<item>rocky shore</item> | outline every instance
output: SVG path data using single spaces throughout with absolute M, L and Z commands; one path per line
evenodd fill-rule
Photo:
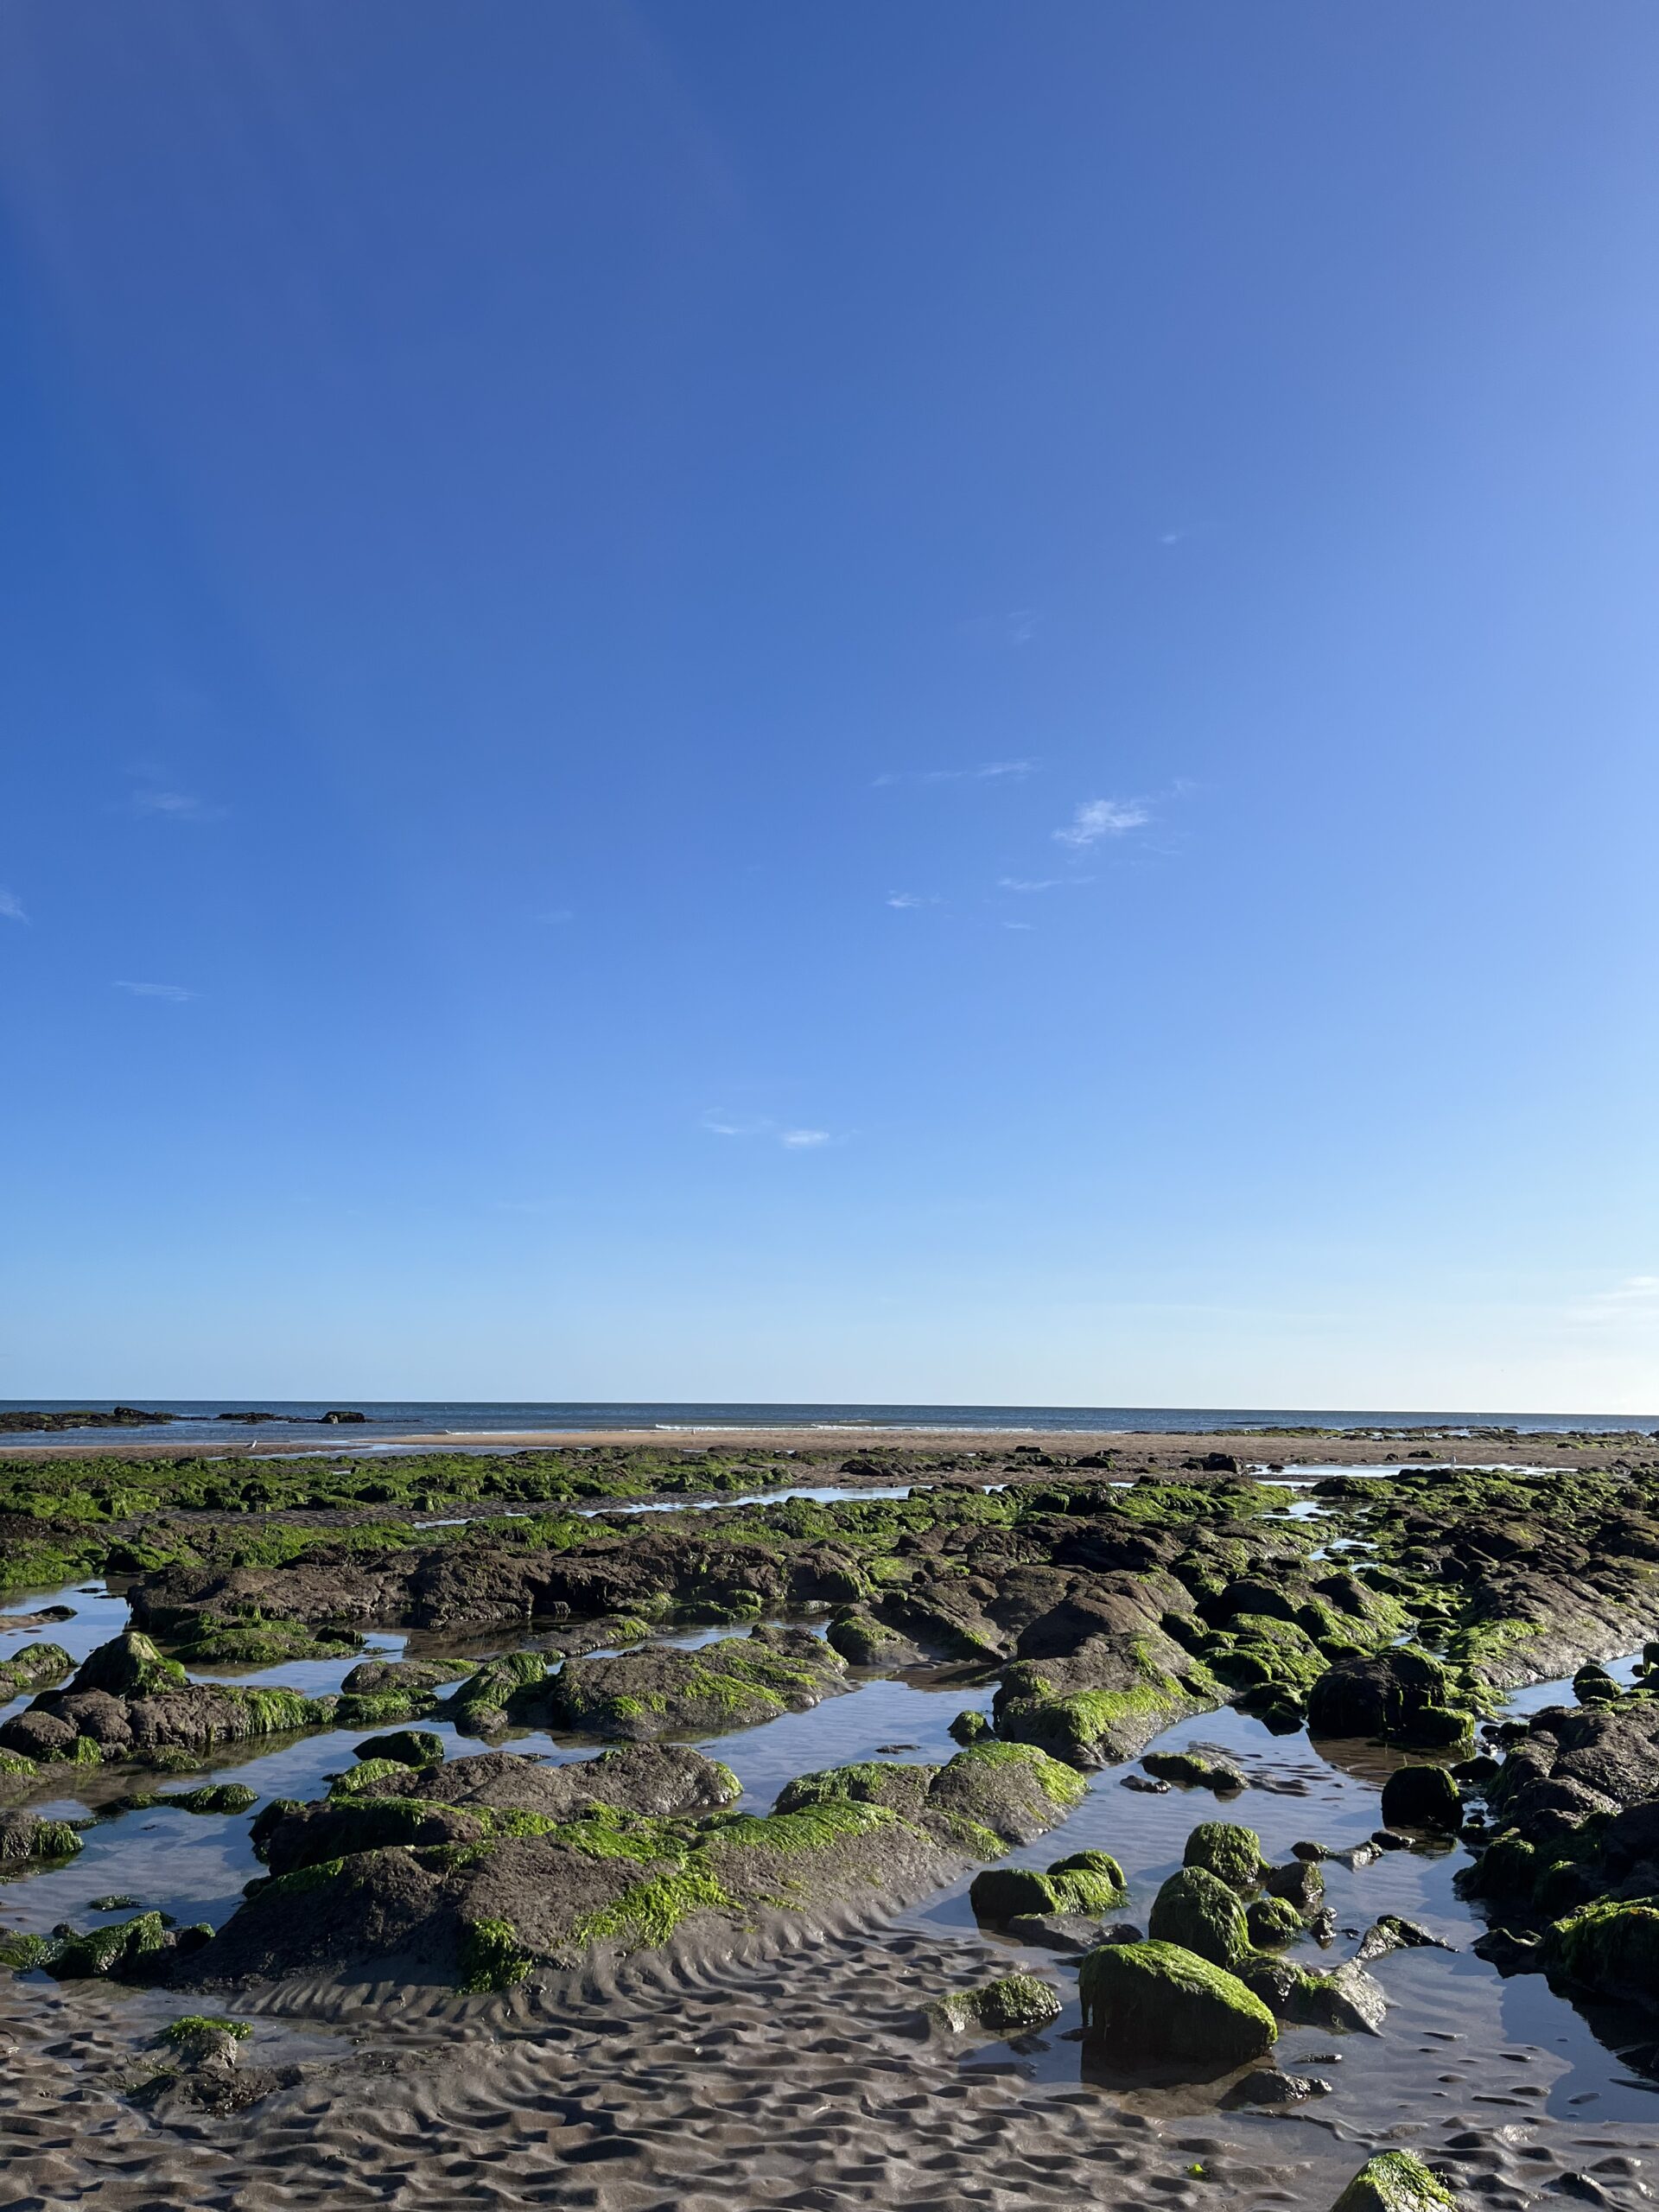
M 442 2008 L 493 2003 L 545 2028 L 544 2005 L 743 1967 L 783 1993 L 807 1955 L 930 1961 L 881 2017 L 893 2053 L 848 2063 L 928 2079 L 924 2102 L 944 2096 L 942 2050 L 1002 2052 L 1011 2086 L 1064 2030 L 1115 2098 L 1090 2123 L 1101 2152 L 1133 2136 L 1130 2116 L 1297 2114 L 1320 2139 L 1235 2191 L 1326 2207 L 1361 2164 L 1342 2145 L 1379 2152 L 1344 2212 L 1439 2203 L 1457 2174 L 1342 2124 L 1345 2079 L 1309 2037 L 1388 2042 L 1396 1976 L 1456 1977 L 1444 1929 L 1382 1904 L 1344 1927 L 1369 1868 L 1456 1859 L 1488 1978 L 1531 1978 L 1620 2034 L 1659 1999 L 1659 1492 L 1656 1461 L 1479 1470 L 1438 1460 L 1387 1473 L 1326 1472 L 1293 1490 L 1233 1455 L 1130 1473 L 1101 1454 L 1019 1449 L 965 1471 L 920 1450 L 836 1467 L 842 1493 L 662 1513 L 626 1509 L 672 1501 L 685 1456 L 561 1453 L 553 1466 L 494 1462 L 490 1484 L 541 1482 L 543 1495 L 423 1527 L 397 1511 L 447 1502 L 448 1463 L 389 1468 L 398 1499 L 363 1499 L 361 1474 L 287 1462 L 86 1464 L 72 1486 L 27 1462 L 4 1471 L 10 1585 L 58 1551 L 119 1581 L 130 1624 L 91 1649 L 37 1605 L 0 1621 L 0 1863 L 43 1889 L 105 1830 L 150 1812 L 242 1825 L 258 1866 L 234 1910 L 200 1919 L 134 1895 L 99 1916 L 1 1935 L 11 2035 L 80 2000 L 112 2049 L 120 2019 L 186 2022 L 143 2095 L 171 2110 L 298 2108 L 339 2060 L 253 2062 L 230 2024 L 264 2011 L 327 2013 L 330 1989 L 371 1988 Z M 798 1728 L 905 1674 L 963 1702 L 941 1755 L 893 1743 L 791 1773 L 757 1803 L 721 1750 Z M 1271 1767 L 1202 1747 L 1191 1732 L 1208 1714 L 1374 1789 L 1371 1834 L 1267 1835 L 1242 1792 L 1274 1787 Z M 1104 1814 L 1164 1796 L 1175 1862 L 1147 1887 Z M 979 1978 L 893 1919 L 962 1897 Z M 313 1742 L 339 1748 L 308 1795 L 257 1786 L 267 1766 Z M 1508 1717 L 1515 1687 L 1573 1675 L 1571 1700 Z M 756 1462 L 702 1459 L 705 1485 L 764 1491 Z M 920 2166 L 875 2161 L 906 2205 L 934 2202 Z M 1027 2197 L 1071 2202 L 1039 2182 L 1041 2123 L 1030 2127 Z M 128 2072 L 99 2060 L 118 2106 L 143 2070 L 130 2045 Z M 1637 2202 L 1612 2170 L 1577 2195 Z M 1166 2202 L 1156 2158 L 1124 2173 Z M 569 2165 L 546 2182 L 548 2201 L 577 2202 Z M 1524 2202 L 1524 2176 L 1478 2193 Z M 254 1506 L 252 1479 L 292 1502 Z

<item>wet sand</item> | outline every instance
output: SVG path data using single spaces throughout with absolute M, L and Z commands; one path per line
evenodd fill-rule
M 1030 2080 L 1021 2051 L 1000 2045 L 972 2056 L 920 2032 L 916 2012 L 925 1997 L 1005 1968 L 1007 1955 L 976 1938 L 945 1939 L 904 1927 L 821 1933 L 796 1929 L 712 1955 L 681 1952 L 566 1987 L 473 2000 L 410 1985 L 293 1985 L 253 1994 L 232 2008 L 256 2029 L 237 2073 L 248 2082 L 297 2065 L 302 2077 L 241 2112 L 200 2111 L 171 2091 L 149 2112 L 123 2094 L 160 2061 L 147 2044 L 180 2000 L 95 1985 L 14 1985 L 0 1992 L 0 2203 L 133 2208 L 534 2204 L 626 2212 L 901 2207 L 909 2212 L 1215 2203 L 1322 2212 L 1371 2149 L 1403 2145 L 1463 2177 L 1500 2212 L 1545 2190 L 1637 2211 L 1653 2131 L 1540 2109 L 1541 2048 L 1515 2048 L 1477 2068 L 1455 2029 L 1422 2045 L 1444 2064 L 1432 2095 L 1389 2065 L 1353 2099 L 1363 2119 L 1329 2100 L 1278 2114 L 1215 2112 L 1202 2092 L 1120 2091 L 1086 2082 Z M 1344 2067 L 1357 2074 L 1382 2049 L 1349 2040 Z

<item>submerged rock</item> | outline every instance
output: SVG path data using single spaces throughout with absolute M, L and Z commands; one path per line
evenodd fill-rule
M 1085 2033 L 1128 2071 L 1173 2066 L 1218 2071 L 1265 2055 L 1279 2032 L 1272 2012 L 1230 1973 L 1171 1942 L 1105 1946 L 1084 1959 L 1078 1974 Z
M 1633 1998 L 1652 2004 L 1659 1994 L 1659 1904 L 1651 1898 L 1637 1901 L 1604 1899 L 1566 1916 L 1546 1930 L 1539 1951 L 1539 1963 L 1553 1976 L 1601 1996 Z

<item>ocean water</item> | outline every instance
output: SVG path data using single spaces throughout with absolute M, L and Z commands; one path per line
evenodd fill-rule
M 1251 1428 L 1390 1431 L 1423 1428 L 1543 1434 L 1582 1431 L 1659 1433 L 1659 1416 L 1560 1415 L 1508 1413 L 1230 1408 L 641 1402 L 576 1402 L 190 1401 L 144 1398 L 143 1408 L 175 1415 L 169 1423 L 111 1430 L 86 1428 L 52 1433 L 43 1441 L 219 1442 L 238 1447 L 295 1446 L 359 1452 L 395 1437 L 430 1436 L 435 1445 L 489 1449 L 492 1435 L 524 1431 L 652 1430 L 691 1441 L 706 1430 L 791 1427 L 823 1431 L 830 1441 L 837 1430 L 950 1431 L 1035 1438 L 1118 1430 L 1182 1433 Z M 0 1400 L 0 1440 L 8 1411 L 110 1410 L 115 1400 Z M 321 1427 L 330 1405 L 365 1414 L 364 1422 Z M 273 1416 L 254 1423 L 236 1417 L 251 1410 Z

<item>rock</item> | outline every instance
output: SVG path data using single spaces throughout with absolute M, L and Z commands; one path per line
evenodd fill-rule
M 15 1866 L 24 1862 L 46 1863 L 70 1857 L 82 1850 L 81 1838 L 70 1821 L 60 1819 L 44 1819 L 22 1810 L 0 1810 L 0 1866 Z
M 952 1993 L 926 2007 L 928 2017 L 951 2035 L 979 2033 L 1000 2037 L 1028 2034 L 1049 2024 L 1064 2012 L 1063 2001 L 1052 1986 L 1034 1975 L 1015 1973 L 970 1990 Z
M 754 1726 L 785 1712 L 802 1712 L 848 1688 L 845 1659 L 808 1630 L 762 1627 L 746 1637 L 732 1637 L 690 1651 L 657 1645 L 612 1656 L 568 1660 L 545 1688 L 544 1705 L 551 1723 L 604 1737 L 639 1741 L 667 1734 Z
M 1327 1974 L 1303 1975 L 1286 2009 L 1299 2024 L 1343 2032 L 1380 2033 L 1388 2005 L 1382 1987 L 1356 1962 L 1350 1961 Z
M 1129 1774 L 1120 1778 L 1120 1786 L 1143 1794 L 1168 1794 L 1173 1785 L 1167 1781 L 1153 1779 L 1139 1774 Z
M 1103 1941 L 1114 1940 L 1111 1929 L 1103 1929 L 1097 1919 L 1077 1914 L 1019 1914 L 1001 1925 L 1005 1933 L 1014 1940 L 1062 1953 L 1081 1955 L 1095 1948 Z M 1132 1936 L 1120 1940 L 1138 1940 L 1139 1930 Z
M 1363 1656 L 1343 1659 L 1325 1671 L 1313 1684 L 1307 1707 L 1310 1733 L 1326 1738 L 1370 1738 L 1433 1746 L 1452 1744 L 1472 1732 L 1473 1717 L 1451 1707 L 1451 1684 L 1446 1669 L 1427 1653 L 1405 1646 Z
M 1382 1813 L 1384 1824 L 1390 1828 L 1405 1827 L 1455 1833 L 1461 1823 L 1464 1805 L 1457 1783 L 1444 1767 L 1410 1764 L 1394 1771 L 1385 1782 L 1382 1794 Z
M 1659 1905 L 1650 1900 L 1629 1902 L 1608 1898 L 1586 1905 L 1555 1922 L 1543 1935 L 1537 1961 L 1551 1976 L 1602 1996 L 1637 1998 L 1651 2003 L 1659 1985 Z
M 785 1813 L 833 1801 L 882 1804 L 916 1821 L 943 1843 L 977 1858 L 996 1858 L 1007 1845 L 1028 1843 L 1049 1830 L 1086 1794 L 1086 1785 L 1074 1770 L 1032 1745 L 988 1740 L 964 1748 L 942 1767 L 868 1762 L 795 1777 L 779 1794 L 776 1809 Z M 1072 1908 L 1033 1904 L 1033 1911 Z M 1109 1869 L 1116 1863 L 1098 1853 Z
M 416 1769 L 442 1763 L 445 1754 L 444 1739 L 434 1732 L 402 1730 L 365 1739 L 355 1745 L 353 1756 L 359 1760 L 385 1760 Z
M 1159 1891 L 1148 1922 L 1148 1937 L 1154 1943 L 1176 1944 L 1218 1967 L 1234 1969 L 1249 1958 L 1252 1948 L 1245 1911 L 1236 1892 L 1223 1880 L 1202 1866 L 1187 1866 L 1166 1879 Z
M 145 1802 L 199 1815 L 233 1815 L 251 1809 L 257 1802 L 259 1793 L 245 1784 L 229 1783 L 205 1785 L 188 1792 L 165 1793 Z
M 934 1891 L 953 1879 L 963 1864 L 915 1825 L 882 1807 L 840 1800 L 765 1818 L 728 1811 L 665 1821 L 621 1815 L 602 1798 L 570 1822 L 391 1799 L 308 1808 L 314 1816 L 430 1815 L 439 1842 L 417 1826 L 414 1840 L 315 1859 L 279 1878 L 252 1885 L 238 1913 L 176 1979 L 195 1987 L 307 1972 L 398 1974 L 478 1989 L 512 1987 L 544 1964 L 568 1971 L 600 1949 L 613 1954 L 658 1948 L 683 1930 L 706 1929 L 722 1942 L 784 1911 L 820 1925 L 874 1898 L 887 1910 Z M 289 1830 L 287 1821 L 271 1837 L 272 1862 Z
M 365 1423 L 368 1418 L 365 1414 L 359 1411 L 344 1409 L 329 1409 L 321 1418 L 321 1425 L 359 1425 Z
M 129 1630 L 96 1649 L 81 1665 L 71 1685 L 73 1692 L 100 1691 L 125 1700 L 184 1686 L 188 1679 L 181 1664 L 163 1658 L 149 1637 L 136 1630 Z
M 1384 1914 L 1365 1932 L 1352 1963 L 1362 1965 L 1395 1948 L 1429 1947 L 1449 1950 L 1454 1948 L 1420 1924 L 1396 1915 Z
M 0 1705 L 31 1689 L 41 1689 L 70 1674 L 73 1663 L 67 1651 L 51 1643 L 33 1642 L 22 1647 L 0 1665 Z M 68 1609 L 52 1609 L 52 1614 L 38 1616 L 41 1620 L 67 1612 Z
M 1325 1893 L 1325 1879 L 1318 1864 L 1294 1859 L 1288 1865 L 1263 1870 L 1262 1885 L 1269 1897 L 1287 1903 L 1298 1915 L 1310 1913 L 1317 1909 Z
M 969 1903 L 977 1918 L 994 1924 L 1011 1922 L 1016 1918 L 1079 1916 L 1098 1917 L 1124 1903 L 1125 1891 L 1122 1870 L 1108 1853 L 1084 1853 L 1056 1862 L 1045 1874 L 1027 1868 L 990 1868 L 976 1877 L 969 1891 Z
M 1155 1751 L 1146 1754 L 1141 1762 L 1146 1772 L 1157 1779 L 1185 1786 L 1204 1787 L 1221 1794 L 1230 1794 L 1243 1790 L 1248 1785 L 1245 1775 L 1230 1762 L 1194 1753 Z
M 1408 2152 L 1391 2150 L 1370 2158 L 1338 2197 L 1332 2212 L 1459 2212 L 1458 2200 L 1427 2166 Z
M 1332 2084 L 1319 2077 L 1283 2073 L 1270 2068 L 1255 2069 L 1234 2085 L 1225 2101 L 1230 2105 L 1280 2106 L 1331 2093 Z
M 1004 1738 L 1033 1742 L 1073 1764 L 1090 1770 L 1135 1756 L 1169 1724 L 1219 1701 L 1219 1689 L 1199 1663 L 1149 1621 L 1143 1629 L 1092 1635 L 1068 1656 L 1019 1661 L 1006 1669 L 994 1702 L 995 1726 Z
M 1103 1946 L 1082 1961 L 1078 1976 L 1085 2033 L 1124 2068 L 1137 2070 L 1172 2066 L 1219 2071 L 1263 2056 L 1279 2032 L 1272 2013 L 1234 1975 L 1175 1944 L 1149 1941 L 1144 1943 Z
M 1232 1822 L 1210 1821 L 1198 1824 L 1188 1834 L 1183 1855 L 1185 1866 L 1205 1869 L 1241 1893 L 1249 1893 L 1259 1887 L 1265 1869 L 1259 1837 L 1254 1830 Z
M 1287 1900 L 1269 1896 L 1258 1898 L 1249 1904 L 1246 1916 L 1249 1937 L 1252 1944 L 1262 1948 L 1276 1948 L 1294 1941 L 1304 1931 L 1301 1918 L 1293 1904 Z
M 957 1715 L 950 1725 L 948 1732 L 957 1743 L 965 1746 L 991 1737 L 994 1732 L 988 1718 L 982 1713 L 974 1710 L 968 1710 Z

